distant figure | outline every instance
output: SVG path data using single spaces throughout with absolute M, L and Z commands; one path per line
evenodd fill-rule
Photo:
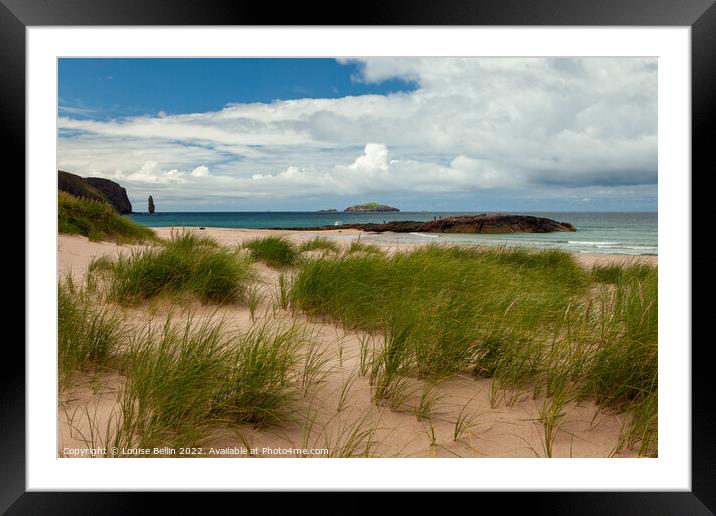
M 150 195 L 148 199 L 148 211 L 151 215 L 152 214 L 155 212 L 155 207 L 153 199 L 154 198 Z

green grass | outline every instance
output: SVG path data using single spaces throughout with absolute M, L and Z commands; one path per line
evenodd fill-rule
M 350 245 L 346 251 L 346 254 L 352 254 L 357 253 L 370 254 L 385 255 L 384 251 L 380 248 L 376 246 L 364 243 L 359 240 L 353 240 Z
M 242 425 L 266 426 L 292 417 L 294 401 L 300 396 L 298 357 L 309 335 L 298 325 L 282 328 L 270 323 L 259 324 L 240 334 L 227 333 L 222 322 L 189 320 L 175 323 L 168 319 L 158 332 L 152 325 L 135 335 L 131 350 L 126 357 L 127 382 L 120 396 L 121 417 L 119 427 L 110 440 L 126 447 L 183 446 L 201 446 L 214 428 Z
M 325 251 L 337 253 L 341 250 L 337 242 L 321 237 L 316 237 L 303 243 L 299 247 L 299 252 L 317 251 Z
M 113 239 L 119 242 L 140 242 L 156 240 L 156 234 L 150 229 L 140 225 L 125 217 L 119 215 L 109 203 L 90 199 L 76 197 L 64 192 L 59 192 L 58 199 L 58 229 L 59 233 L 83 235 L 94 241 Z
M 622 284 L 626 282 L 638 281 L 650 278 L 654 272 L 654 267 L 646 264 L 626 262 L 604 265 L 594 265 L 591 272 L 593 277 L 596 281 L 601 283 Z
M 294 244 L 284 237 L 275 237 L 271 236 L 251 240 L 245 243 L 243 247 L 250 250 L 251 259 L 258 261 L 262 261 L 268 265 L 276 267 L 293 265 L 298 261 L 299 254 Z
M 301 374 L 296 374 L 300 348 L 307 344 L 307 334 L 301 326 L 295 325 L 280 328 L 274 324 L 263 323 L 250 329 L 236 340 L 230 356 L 229 370 L 221 392 L 221 401 L 227 414 L 234 420 L 241 423 L 251 423 L 257 426 L 261 426 L 285 419 L 290 415 L 288 411 L 291 403 L 307 385 L 302 384 L 308 378 Z
M 594 396 L 600 404 L 618 410 L 630 410 L 634 412 L 634 423 L 629 430 L 629 441 L 633 442 L 637 434 L 642 444 L 641 453 L 654 454 L 651 445 L 656 442 L 656 420 L 658 381 L 658 273 L 655 267 L 650 268 L 627 266 L 616 275 L 616 282 L 611 289 L 604 287 L 599 298 L 592 328 L 581 338 L 584 343 L 591 339 L 594 350 L 584 367 L 579 390 L 582 395 Z
M 140 327 L 131 325 L 119 309 L 110 304 L 98 309 L 87 291 L 76 288 L 70 279 L 59 285 L 59 360 L 62 379 L 68 379 L 73 373 L 112 369 L 126 378 L 118 394 L 118 407 L 103 429 L 87 411 L 92 444 L 127 448 L 165 446 L 201 446 L 216 428 L 237 428 L 241 425 L 266 426 L 293 419 L 297 409 L 294 404 L 323 377 L 319 370 L 326 364 L 316 359 L 315 339 L 305 326 L 297 324 L 283 325 L 270 320 L 258 323 L 243 331 L 228 331 L 224 320 L 198 319 L 191 315 L 183 320 L 175 320 L 169 315 L 162 324 L 150 323 Z M 67 414 L 69 425 L 74 426 L 76 412 Z M 60 391 L 70 384 L 66 381 L 60 381 Z
M 58 284 L 58 366 L 61 386 L 67 386 L 72 373 L 79 371 L 91 372 L 110 367 L 115 364 L 120 348 L 127 334 L 126 328 L 121 317 L 111 308 L 95 305 L 86 290 L 78 288 L 70 278 Z
M 235 251 L 220 247 L 212 239 L 186 232 L 174 233 L 164 245 L 133 251 L 127 254 L 122 254 L 115 259 L 102 258 L 90 263 L 89 272 L 108 279 L 108 300 L 126 304 L 135 304 L 144 300 L 160 297 L 194 296 L 205 303 L 230 303 L 242 301 L 248 296 L 248 289 L 254 277 L 249 261 Z
M 512 249 L 482 249 L 433 245 L 393 255 L 385 253 L 327 253 L 301 261 L 289 280 L 281 274 L 280 304 L 362 332 L 358 370 L 369 377 L 374 402 L 399 410 L 424 387 L 415 411 L 419 419 L 431 418 L 437 401 L 430 386 L 457 372 L 495 378 L 491 400 L 512 403 L 515 398 L 507 389 L 533 389 L 534 397 L 542 396 L 543 454 L 551 457 L 566 404 L 575 399 L 591 398 L 607 409 L 627 413 L 617 449 L 637 446 L 641 455 L 657 456 L 658 438 L 658 268 L 626 263 L 584 271 L 567 252 Z M 113 439 L 126 445 L 199 445 L 213 427 L 237 424 L 268 425 L 291 418 L 295 401 L 325 379 L 326 355 L 300 326 L 279 327 L 262 323 L 241 334 L 225 334 L 220 324 L 187 321 L 184 326 L 167 321 L 161 331 L 150 329 L 130 337 L 131 352 L 126 353 L 127 327 L 112 309 L 93 304 L 89 293 L 66 281 L 59 289 L 60 368 L 63 373 L 120 366 L 128 378 L 121 398 L 122 424 Z M 204 299 L 230 299 L 205 293 L 244 292 L 250 281 L 249 264 L 235 251 L 228 251 L 205 237 L 185 233 L 173 235 L 169 243 L 114 260 L 103 258 L 92 263 L 89 286 L 106 280 L 111 298 L 125 303 L 163 294 L 189 293 Z M 242 267 L 240 274 L 214 274 L 228 263 Z M 455 424 L 455 439 L 467 431 L 462 412 Z
M 398 355 L 402 367 L 430 377 L 442 377 L 466 368 L 492 369 L 510 343 L 542 334 L 558 319 L 572 297 L 581 295 L 587 284 L 587 276 L 566 253 L 551 252 L 539 253 L 516 250 L 481 251 L 441 246 L 427 246 L 418 250 L 389 256 L 383 254 L 359 253 L 336 257 L 325 256 L 305 263 L 295 277 L 291 292 L 292 304 L 312 315 L 330 319 L 350 328 L 383 332 L 386 336 L 386 349 L 391 361 Z
M 584 271 L 569 254 L 558 251 L 530 251 L 522 249 L 483 249 L 434 245 L 392 256 L 374 253 L 356 253 L 337 256 L 325 255 L 301 264 L 289 291 L 291 304 L 309 315 L 384 337 L 380 345 L 361 345 L 361 371 L 369 375 L 375 401 L 389 400 L 396 407 L 410 394 L 407 379 L 414 377 L 435 381 L 456 373 L 471 372 L 478 376 L 495 378 L 497 389 L 533 389 L 535 395 L 546 394 L 545 407 L 562 407 L 560 400 L 590 397 L 606 408 L 635 414 L 622 439 L 626 443 L 640 442 L 641 452 L 653 454 L 652 446 L 656 441 L 658 292 L 656 267 L 626 263 Z M 550 456 L 561 410 L 554 409 L 546 419 L 545 452 Z

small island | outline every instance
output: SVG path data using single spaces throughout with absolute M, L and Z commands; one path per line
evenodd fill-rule
M 343 211 L 347 212 L 399 212 L 400 210 L 396 208 L 381 204 L 373 202 L 368 203 L 350 206 Z
M 317 211 L 320 213 L 336 213 L 337 211 L 337 210 L 333 208 L 331 209 L 323 209 Z

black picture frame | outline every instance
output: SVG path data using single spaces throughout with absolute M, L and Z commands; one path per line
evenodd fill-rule
M 697 169 L 704 176 L 713 162 L 710 136 L 716 113 L 716 7 L 713 0 L 538 0 L 454 0 L 422 4 L 408 1 L 364 2 L 354 9 L 337 3 L 281 4 L 217 0 L 194 2 L 187 0 L 52 0 L 0 0 L 0 119 L 6 158 L 12 156 L 15 170 L 25 170 L 25 28 L 29 26 L 192 25 L 424 25 L 677 26 L 691 26 L 692 120 L 692 171 L 692 201 L 692 238 L 706 225 L 707 216 L 695 209 L 707 205 L 696 198 L 707 195 L 708 189 L 693 189 Z M 699 340 L 692 337 L 692 488 L 691 492 L 512 493 L 498 503 L 524 506 L 525 510 L 558 514 L 713 514 L 716 510 L 716 417 L 707 379 L 710 375 L 709 338 Z M 181 504 L 183 514 L 193 509 L 185 493 L 172 493 L 159 501 L 154 493 L 71 493 L 25 492 L 25 354 L 14 339 L 5 340 L 6 361 L 16 365 L 0 374 L 0 511 L 10 514 L 92 514 L 141 512 L 151 502 L 160 502 L 165 510 L 173 503 Z M 342 512 L 364 512 L 373 506 L 362 499 L 341 501 Z M 416 494 L 403 502 L 406 512 L 424 505 L 423 497 Z M 692 269 L 701 268 L 705 255 L 697 257 L 692 246 Z M 302 495 L 290 494 L 285 501 L 300 508 Z M 692 313 L 709 308 L 707 300 L 700 304 L 692 302 Z M 276 511 L 281 498 L 272 494 L 268 502 Z M 479 493 L 481 498 L 503 496 L 496 493 Z M 476 494 L 469 494 L 474 511 L 485 504 L 473 505 Z M 705 291 L 706 283 L 699 283 L 696 288 Z M 206 511 L 205 501 L 196 506 Z M 323 505 L 331 511 L 331 501 Z M 453 499 L 464 501 L 465 495 Z

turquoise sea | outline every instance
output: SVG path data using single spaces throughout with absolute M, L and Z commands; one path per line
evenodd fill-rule
M 390 243 L 413 242 L 448 242 L 471 243 L 486 245 L 518 245 L 536 248 L 561 248 L 567 251 L 597 253 L 610 253 L 630 255 L 658 255 L 658 214 L 654 212 L 632 212 L 628 213 L 606 212 L 520 212 L 519 214 L 540 216 L 571 223 L 578 229 L 576 233 L 553 233 L 537 234 L 523 233 L 496 235 L 466 234 L 407 234 L 387 233 L 369 236 L 371 240 Z M 309 227 L 315 226 L 407 220 L 426 221 L 439 217 L 474 214 L 479 212 L 402 212 L 368 213 L 272 212 L 167 212 L 154 214 L 138 213 L 127 216 L 137 222 L 151 227 L 195 227 L 252 228 Z

